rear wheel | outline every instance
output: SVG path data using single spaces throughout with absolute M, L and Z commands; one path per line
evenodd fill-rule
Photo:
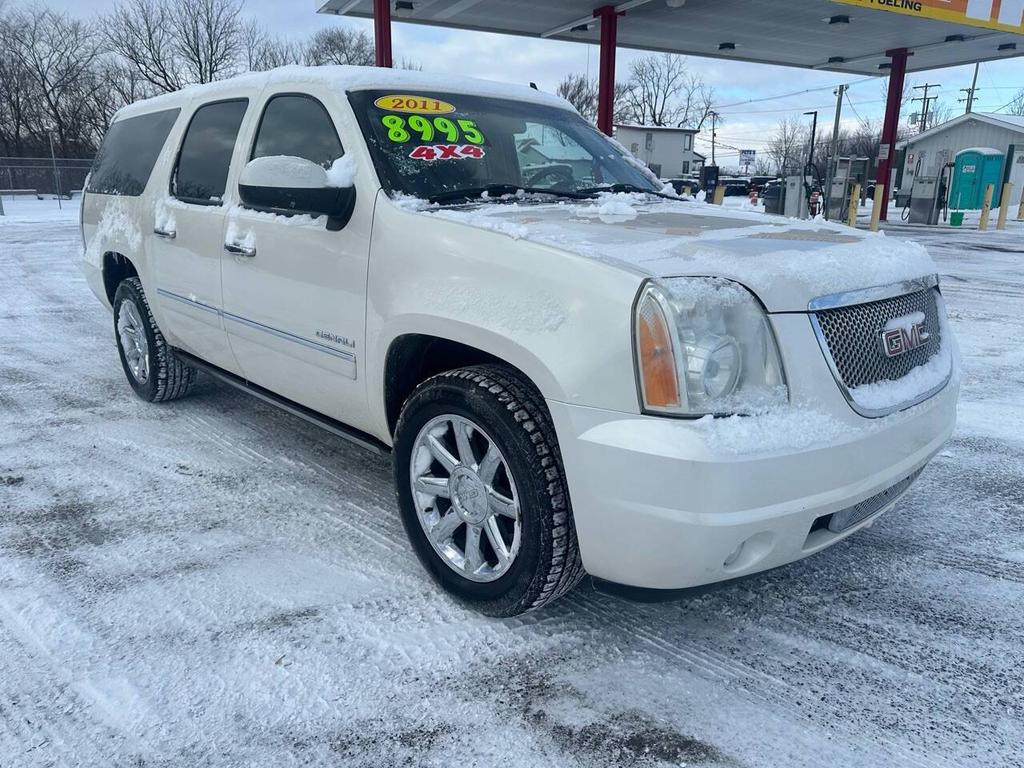
M 119 354 L 127 380 L 139 397 L 150 402 L 158 402 L 176 399 L 187 394 L 195 383 L 196 370 L 177 358 L 161 333 L 152 314 L 140 280 L 134 277 L 123 280 L 118 286 L 113 302 L 115 334 Z
M 545 604 L 570 591 L 583 576 L 563 469 L 552 424 L 540 394 L 518 372 L 499 366 L 480 366 L 441 373 L 420 385 L 405 404 L 396 431 L 394 460 L 399 502 L 404 525 L 417 553 L 426 568 L 445 589 L 482 612 L 498 616 L 511 616 Z

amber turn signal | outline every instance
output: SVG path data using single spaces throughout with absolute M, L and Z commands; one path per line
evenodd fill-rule
M 677 408 L 681 405 L 679 383 L 671 333 L 664 311 L 657 299 L 649 289 L 642 298 L 637 311 L 636 330 L 641 383 L 645 406 L 651 408 Z

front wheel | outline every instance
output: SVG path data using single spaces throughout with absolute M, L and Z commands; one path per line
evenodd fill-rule
M 557 439 L 543 400 L 529 381 L 512 369 L 490 365 L 454 370 L 434 376 L 419 386 L 405 404 L 396 430 L 394 468 L 401 515 L 412 544 L 425 567 L 446 590 L 487 615 L 512 616 L 550 602 L 571 590 L 584 577 Z
M 154 402 L 173 400 L 186 395 L 193 387 L 196 377 L 196 369 L 182 362 L 167 343 L 153 316 L 141 282 L 136 276 L 122 281 L 116 290 L 113 305 L 116 343 L 126 378 L 137 395 L 144 400 Z

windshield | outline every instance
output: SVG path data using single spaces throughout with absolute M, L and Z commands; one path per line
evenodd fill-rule
M 533 103 L 497 98 L 436 92 L 402 92 L 377 90 L 351 92 L 349 96 L 385 190 L 426 198 L 454 199 L 463 191 L 471 198 L 492 187 L 500 192 L 521 189 L 569 195 L 614 186 L 657 192 L 663 187 L 655 177 L 578 115 L 570 110 Z

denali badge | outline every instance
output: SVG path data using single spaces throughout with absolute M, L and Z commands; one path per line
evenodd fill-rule
M 916 312 L 908 315 L 892 319 L 887 322 L 881 333 L 882 348 L 887 357 L 893 357 L 901 355 L 921 346 L 930 338 L 930 334 L 925 330 L 925 316 L 923 312 Z

